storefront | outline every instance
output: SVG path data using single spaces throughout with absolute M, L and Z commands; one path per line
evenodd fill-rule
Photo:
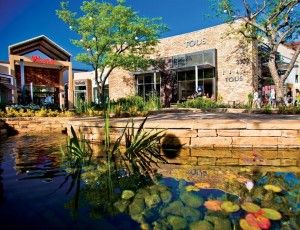
M 70 60 L 71 55 L 61 47 L 45 36 L 43 35 L 9 46 L 9 74 L 14 77 L 16 84 L 16 89 L 13 93 L 13 101 L 16 103 L 20 103 L 27 104 L 32 103 L 40 105 L 52 104 L 64 109 L 66 107 L 73 108 L 73 87 L 72 64 Z M 68 87 L 65 87 L 64 76 L 66 73 L 68 76 Z
M 109 79 L 109 90 L 111 99 L 115 99 L 129 95 L 133 92 L 141 96 L 145 99 L 152 95 L 160 96 L 162 100 L 165 96 L 165 91 L 170 91 L 168 96 L 172 102 L 184 101 L 192 97 L 197 91 L 201 90 L 203 95 L 214 100 L 219 99 L 226 103 L 246 103 L 248 99 L 248 94 L 253 92 L 257 84 L 257 79 L 259 74 L 257 53 L 255 43 L 240 44 L 244 41 L 242 35 L 234 34 L 229 34 L 229 31 L 241 24 L 238 23 L 234 24 L 223 24 L 213 27 L 193 32 L 165 38 L 161 39 L 152 58 L 159 60 L 163 60 L 164 66 L 154 67 L 150 70 L 124 74 L 124 71 L 120 74 L 119 70 L 113 71 L 112 75 Z M 127 79 L 125 84 L 120 84 L 120 76 L 121 74 Z

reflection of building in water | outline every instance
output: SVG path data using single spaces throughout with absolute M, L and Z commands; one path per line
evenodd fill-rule
M 3 157 L 3 153 L 0 152 L 0 204 L 3 203 L 4 199 L 4 192 L 3 179 L 2 175 L 4 170 L 2 167 Z

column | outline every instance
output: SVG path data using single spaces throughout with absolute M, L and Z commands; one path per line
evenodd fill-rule
M 23 59 L 20 59 L 20 68 L 21 84 L 21 92 L 22 104 L 26 103 L 25 102 L 26 92 L 25 77 L 25 72 L 24 63 Z
M 12 77 L 13 76 L 12 82 L 13 86 L 12 93 L 12 103 L 17 103 L 18 101 L 17 86 L 15 74 L 15 65 L 14 60 L 11 56 L 9 59 L 10 64 L 9 73 Z
M 65 68 L 63 68 L 63 69 L 59 71 L 59 104 L 61 109 L 64 109 L 65 108 L 64 101 L 64 95 L 65 97 L 64 92 L 64 72 Z
M 153 75 L 154 79 L 154 88 L 156 94 L 156 79 L 157 75 L 155 71 Z
M 73 87 L 74 89 L 73 80 L 72 68 L 72 64 L 70 61 L 68 71 L 68 109 L 73 109 L 74 107 L 74 92 Z
M 198 67 L 196 64 L 195 69 L 195 90 L 197 93 L 198 87 Z

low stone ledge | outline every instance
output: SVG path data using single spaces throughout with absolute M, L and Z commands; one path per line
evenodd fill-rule
M 240 130 L 240 136 L 243 137 L 280 137 L 282 135 L 282 131 L 280 130 Z

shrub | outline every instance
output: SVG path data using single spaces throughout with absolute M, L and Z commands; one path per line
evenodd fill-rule
M 152 96 L 150 96 L 145 103 L 144 110 L 144 111 L 157 110 L 161 108 L 160 102 L 160 98 L 154 95 Z
M 219 108 L 223 108 L 227 106 L 220 104 L 210 99 L 201 97 L 199 97 L 194 99 L 188 100 L 179 104 L 179 107 L 188 108 L 195 108 L 204 109 Z
M 272 109 L 271 105 L 267 105 L 263 107 L 263 113 L 267 114 L 271 114 L 272 113 Z
M 125 116 L 136 116 L 141 114 L 145 109 L 145 104 L 143 98 L 139 96 L 128 96 L 130 97 L 122 98 L 121 98 L 116 101 L 112 101 L 110 105 L 111 111 L 112 112 L 114 113 L 116 117 Z

